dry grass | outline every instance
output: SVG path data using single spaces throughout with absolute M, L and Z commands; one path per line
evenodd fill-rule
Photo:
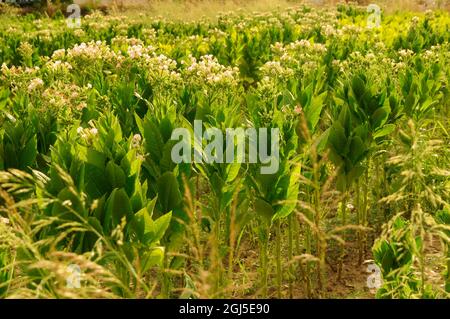
M 256 11 L 260 12 L 269 11 L 276 9 L 281 9 L 304 4 L 314 5 L 323 7 L 341 3 L 352 2 L 347 0 L 76 0 L 81 4 L 89 4 L 93 6 L 100 4 L 108 7 L 111 12 L 125 12 L 129 14 L 145 13 L 154 16 L 161 16 L 169 19 L 186 20 L 198 19 L 204 17 L 214 18 L 218 13 L 240 10 L 245 11 Z M 435 8 L 445 9 L 450 10 L 450 0 L 377 0 L 373 1 L 367 0 L 352 1 L 365 5 L 372 3 L 378 4 L 385 12 L 402 11 L 422 11 Z
M 247 11 L 257 11 L 262 12 L 267 11 L 271 11 L 278 8 L 286 8 L 295 4 L 291 1 L 285 0 L 253 0 L 248 1 L 234 0 L 189 0 L 185 1 L 175 0 L 133 0 L 129 1 L 113 0 L 109 0 L 109 6 L 114 11 L 126 11 L 131 14 L 136 13 L 145 13 L 154 16 L 161 16 L 169 19 L 182 20 L 196 20 L 203 17 L 213 18 L 219 13 L 240 10 Z

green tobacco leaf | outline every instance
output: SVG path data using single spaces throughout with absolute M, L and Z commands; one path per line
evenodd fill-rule
M 411 115 L 411 114 L 413 111 L 417 101 L 415 95 L 414 96 L 414 91 L 411 91 L 408 95 L 405 100 L 405 110 L 407 114 Z
M 352 89 L 356 97 L 359 98 L 363 96 L 366 90 L 364 81 L 358 76 L 357 75 L 352 78 Z
M 172 213 L 170 212 L 155 220 L 153 226 L 153 234 L 152 243 L 160 241 L 163 237 L 170 224 L 172 217 Z
M 450 210 L 441 210 L 436 213 L 436 217 L 435 217 L 438 223 L 450 226 Z M 445 232 L 447 236 L 450 236 L 450 229 L 447 229 L 443 231 Z M 450 252 L 449 253 L 450 255 Z M 450 274 L 449 275 L 450 277 Z
M 89 164 L 94 166 L 102 170 L 103 170 L 105 166 L 106 156 L 102 153 L 90 148 L 81 148 L 80 151 L 80 158 Z
M 356 164 L 362 160 L 367 150 L 367 147 L 359 136 L 356 136 L 351 138 L 350 147 L 349 158 L 353 164 Z
M 282 94 L 282 97 L 281 102 L 282 106 L 289 105 L 287 106 L 291 106 L 295 104 L 295 98 L 290 91 L 286 90 L 284 90 Z
M 160 123 L 159 126 L 162 137 L 164 142 L 168 141 L 171 137 L 172 131 L 172 124 L 168 118 L 164 118 Z
M 424 113 L 428 111 L 435 105 L 439 102 L 438 101 L 434 101 L 430 98 L 428 98 L 419 108 L 419 110 L 423 113 Z
M 111 159 L 106 166 L 106 172 L 108 181 L 110 184 L 112 188 L 123 188 L 125 185 L 126 181 L 126 177 L 124 172 L 120 166 L 116 164 L 115 164 Z
M 19 168 L 24 169 L 28 168 L 29 166 L 33 166 L 36 160 L 37 152 L 37 141 L 36 136 L 33 136 L 27 143 L 23 149 L 20 154 L 19 163 Z
M 350 183 L 352 183 L 356 181 L 364 172 L 365 171 L 365 167 L 359 163 L 358 163 L 348 172 L 347 177 L 347 186 L 350 186 Z
M 148 213 L 151 215 L 149 216 L 153 216 L 153 214 L 156 204 L 158 198 L 157 197 L 157 196 L 154 198 L 149 202 L 148 201 L 147 208 L 146 206 Z
M 103 232 L 102 226 L 98 219 L 94 217 L 88 217 L 88 221 L 89 225 L 93 227 L 99 234 L 102 234 Z
M 112 190 L 111 186 L 108 181 L 104 169 L 104 167 L 100 169 L 91 165 L 85 165 L 85 187 L 86 191 L 90 198 L 95 199 L 100 197 L 106 194 L 109 194 Z
M 373 128 L 376 129 L 382 127 L 386 122 L 388 118 L 390 111 L 389 107 L 386 106 L 378 108 L 372 115 L 371 118 L 371 123 Z
M 343 105 L 341 110 L 339 114 L 338 120 L 341 126 L 344 130 L 344 134 L 347 135 L 349 135 L 352 129 L 352 115 L 347 105 Z
M 298 197 L 299 191 L 299 182 L 301 174 L 300 172 L 300 168 L 297 166 L 291 174 L 289 179 L 289 183 L 288 187 L 284 201 L 281 205 L 281 207 L 275 214 L 272 219 L 272 221 L 285 218 L 291 214 L 294 210 L 297 204 Z
M 310 105 L 305 109 L 305 113 L 306 119 L 308 123 L 309 128 L 313 133 L 320 119 L 320 117 L 322 110 L 324 106 L 323 102 L 326 94 L 326 92 L 322 94 L 321 95 L 312 97 Z
M 373 136 L 374 138 L 378 138 L 386 136 L 390 134 L 395 130 L 396 126 L 393 124 L 389 124 L 385 125 L 380 129 L 375 132 Z
M 159 178 L 157 183 L 158 185 L 158 200 L 161 206 L 164 213 L 171 211 L 180 205 L 182 201 L 182 196 L 179 189 L 179 185 L 177 180 L 175 176 L 172 172 L 166 172 Z
M 140 132 L 144 138 L 145 142 L 146 151 L 150 153 L 152 159 L 156 161 L 160 160 L 163 153 L 164 142 L 158 126 L 155 122 L 150 120 L 146 118 L 143 122 L 143 131 Z
M 376 262 L 381 266 L 384 275 L 385 274 L 389 274 L 393 269 L 394 264 L 395 260 L 395 256 L 393 251 L 390 245 L 384 240 L 383 239 L 374 249 L 374 257 Z
M 162 267 L 163 265 L 165 251 L 164 247 L 156 247 L 152 249 L 151 248 L 150 252 L 146 252 L 142 254 L 142 272 L 144 273 L 153 267 Z
M 137 212 L 134 216 L 132 222 L 133 231 L 134 231 L 140 241 L 145 244 L 150 246 L 158 242 L 162 239 L 170 224 L 172 216 L 172 213 L 170 212 L 153 221 L 149 212 L 146 207 Z
M 8 101 L 9 95 L 10 95 L 10 91 L 7 89 L 2 89 L 0 92 L 0 111 L 1 111 L 5 108 Z
M 227 174 L 226 178 L 226 182 L 229 183 L 233 182 L 238 175 L 240 170 L 241 164 L 242 163 L 230 163 L 226 168 Z
M 262 221 L 268 225 L 270 225 L 273 217 L 274 213 L 272 206 L 264 200 L 259 198 L 258 197 L 255 201 L 255 208 L 256 214 L 260 217 Z
M 347 139 L 344 128 L 342 126 L 339 122 L 335 122 L 337 123 L 334 123 L 330 131 L 328 138 L 329 143 L 337 154 L 344 156 L 345 154 Z
M 318 138 L 317 143 L 317 152 L 320 154 L 322 154 L 326 149 L 329 137 L 330 132 L 330 128 L 329 128 L 323 132 Z
M 132 229 L 133 231 L 136 235 L 139 241 L 144 242 L 145 238 L 144 237 L 145 234 L 153 231 L 153 222 L 149 213 L 148 212 L 147 208 L 142 208 L 144 209 L 139 210 L 133 217 L 131 224 Z
M 336 186 L 337 190 L 341 192 L 345 192 L 347 189 L 347 176 L 344 174 L 339 174 L 336 179 Z
M 125 217 L 129 218 L 132 214 L 132 210 L 130 200 L 127 194 L 123 188 L 121 189 L 114 189 L 107 201 L 106 205 L 106 209 L 105 222 L 106 226 L 112 226 L 113 228 L 120 224 L 122 218 Z

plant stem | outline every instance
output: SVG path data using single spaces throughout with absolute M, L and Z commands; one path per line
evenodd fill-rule
M 340 281 L 342 277 L 343 263 L 344 261 L 345 249 L 344 245 L 341 245 L 339 261 L 338 274 L 338 280 Z M 342 215 L 342 221 L 344 227 L 346 224 L 346 210 L 348 193 L 349 192 L 345 191 L 344 197 L 342 201 L 342 205 L 341 209 Z M 343 237 L 345 241 L 345 232 L 343 232 Z
M 446 276 L 445 287 L 445 291 L 448 293 L 450 293 L 450 245 L 447 245 L 447 265 Z
M 260 243 L 261 268 L 261 276 L 262 296 L 263 298 L 267 298 L 268 292 L 267 290 L 268 286 L 268 256 L 267 256 L 269 236 L 270 236 L 270 230 L 268 226 L 262 225 L 260 231 L 262 236 Z
M 313 166 L 314 188 L 314 206 L 316 234 L 316 253 L 319 259 L 318 272 L 318 288 L 321 295 L 325 288 L 325 261 L 326 245 L 326 241 L 321 231 L 321 213 L 320 201 L 321 195 L 320 193 L 319 168 L 316 161 Z
M 293 224 L 293 217 L 291 213 L 288 218 L 288 249 L 289 269 L 289 298 L 292 299 L 293 297 L 293 282 L 292 284 L 293 278 L 293 273 L 294 273 L 292 261 L 293 261 L 293 230 L 292 232 Z
M 367 227 L 367 218 L 368 198 L 368 188 L 369 180 L 370 160 L 370 156 L 367 161 L 367 166 L 364 177 L 363 188 L 363 204 L 361 218 L 361 223 L 363 227 Z M 362 235 L 362 239 L 361 243 L 363 251 L 365 251 L 366 247 L 366 243 L 367 237 L 365 232 L 364 231 Z
M 312 291 L 311 278 L 310 274 L 311 274 L 310 266 L 310 262 L 308 261 L 306 262 L 305 273 L 305 277 L 307 290 L 307 294 L 308 298 L 312 298 Z M 309 225 L 305 225 L 305 232 L 306 240 L 305 244 L 306 248 L 306 252 L 309 256 L 311 253 L 311 234 L 310 227 Z
M 276 222 L 276 261 L 277 281 L 277 296 L 280 300 L 281 299 L 281 295 L 282 277 L 281 255 L 281 235 L 282 237 L 281 230 L 281 221 L 278 219 Z
M 361 227 L 361 213 L 362 215 L 361 208 L 360 183 L 359 178 L 356 183 L 356 205 L 357 221 L 357 225 Z M 363 261 L 363 249 L 362 234 L 360 230 L 357 231 L 358 251 L 358 264 L 361 265 Z

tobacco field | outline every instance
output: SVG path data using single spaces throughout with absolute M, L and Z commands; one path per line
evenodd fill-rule
M 0 298 L 449 298 L 450 294 L 450 16 L 447 10 L 380 12 L 379 26 L 365 6 L 342 4 L 325 8 L 301 5 L 258 13 L 238 10 L 208 18 L 179 21 L 140 13 L 132 16 L 95 11 L 82 15 L 80 25 L 70 26 L 62 13 L 50 17 L 36 13 L 21 15 L 9 12 L 5 5 L 0 6 L 0 180 Z M 224 145 L 228 129 L 253 129 L 259 142 L 269 141 L 268 153 L 254 161 L 248 159 L 253 149 L 245 147 L 242 161 L 206 161 L 208 154 L 216 159 L 239 148 L 239 138 Z M 179 140 L 173 138 L 177 128 L 190 133 L 189 153 L 181 161 L 173 161 L 173 151 Z M 217 133 L 213 151 L 207 136 L 199 140 L 197 130 Z M 276 129 L 277 136 L 261 133 L 263 128 Z M 267 172 L 263 168 L 271 163 L 277 169 Z

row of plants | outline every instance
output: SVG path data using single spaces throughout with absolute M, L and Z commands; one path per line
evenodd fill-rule
M 357 7 L 340 7 L 336 10 L 316 10 L 305 6 L 285 11 L 248 15 L 239 13 L 219 15 L 217 21 L 175 22 L 141 16 L 136 19 L 96 14 L 84 17 L 80 29 L 69 29 L 63 18 L 26 17 L 1 17 L 0 73 L 0 218 L 0 297 L 124 297 L 207 298 L 256 296 L 267 297 L 329 297 L 329 281 L 346 282 L 349 268 L 371 259 L 380 267 L 384 283 L 376 293 L 379 298 L 446 297 L 449 292 L 449 118 L 449 74 L 448 13 L 440 11 L 417 15 L 400 13 L 383 17 L 382 29 L 366 29 L 367 12 Z M 199 119 L 203 130 L 214 127 L 225 135 L 227 128 L 279 128 L 280 137 L 277 173 L 261 174 L 262 163 L 175 163 L 170 156 L 176 142 L 171 136 L 178 127 L 193 132 Z M 78 264 L 82 271 L 82 289 L 75 290 L 66 286 L 67 265 Z M 215 156 L 227 155 L 226 143 L 215 149 Z M 432 265 L 426 257 L 434 250 L 439 259 Z M 443 274 L 429 275 L 436 263 Z M 200 143 L 193 138 L 191 148 L 198 153 Z

